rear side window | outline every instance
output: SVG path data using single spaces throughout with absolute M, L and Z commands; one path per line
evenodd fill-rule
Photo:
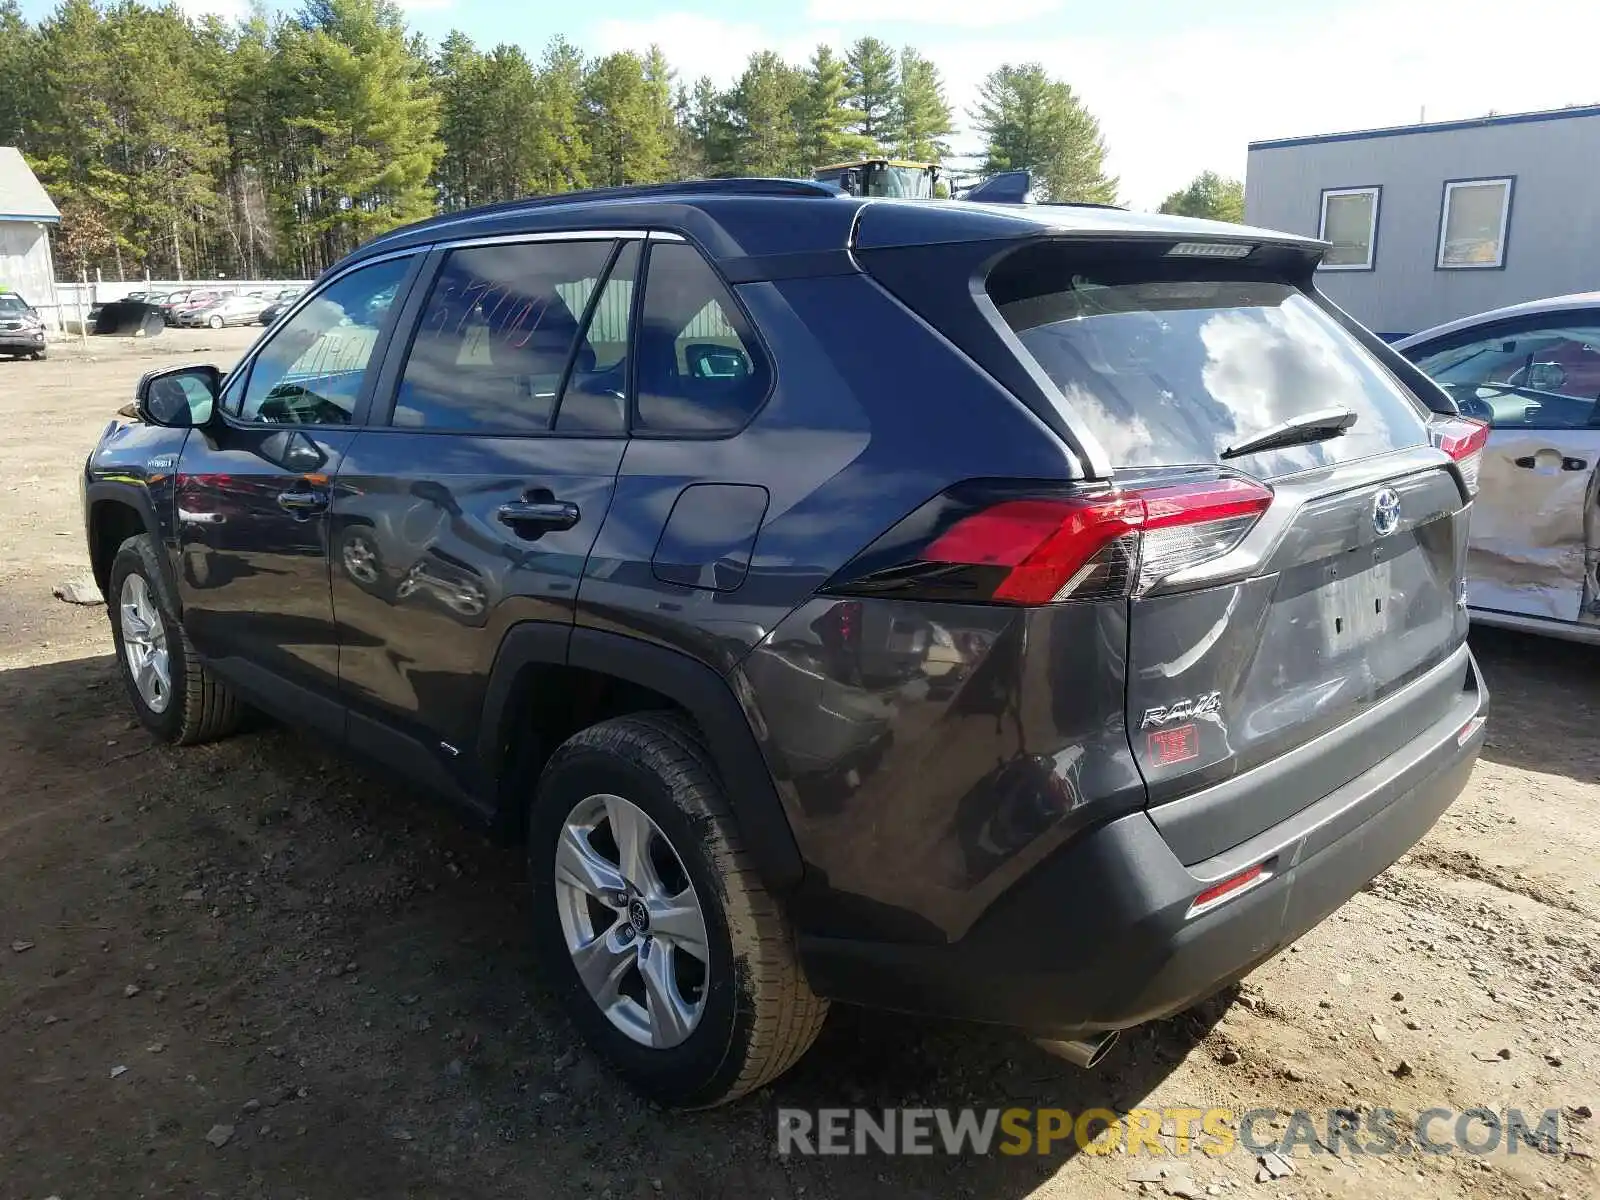
M 392 423 L 398 427 L 506 434 L 540 433 L 549 430 L 556 397 L 577 340 L 579 327 L 616 244 L 610 241 L 574 241 L 470 247 L 450 252 L 442 265 L 425 304 L 400 382 Z M 592 354 L 578 364 L 580 370 L 592 363 Z
M 1422 409 L 1387 371 L 1296 286 L 1214 263 L 1185 264 L 1133 254 L 1117 260 L 1090 261 L 1066 248 L 1045 246 L 1019 251 L 997 267 L 987 284 L 990 297 L 1025 349 L 1106 449 L 1115 467 L 1217 464 L 1228 447 L 1298 415 L 1335 407 L 1356 413 L 1356 421 L 1344 434 L 1326 440 L 1243 455 L 1230 461 L 1254 473 L 1278 475 L 1368 456 L 1427 441 Z
M 657 243 L 650 248 L 637 348 L 637 430 L 649 433 L 706 436 L 733 432 L 743 426 L 761 405 L 769 388 L 770 370 L 730 293 L 696 250 L 687 244 Z

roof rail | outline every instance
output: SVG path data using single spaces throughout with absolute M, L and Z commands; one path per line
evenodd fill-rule
M 479 217 L 572 204 L 680 195 L 743 195 L 825 197 L 837 198 L 844 193 L 834 185 L 814 181 L 772 177 L 724 177 L 587 189 L 549 195 L 521 197 L 444 213 L 392 230 L 376 239 L 370 245 L 403 235 Z

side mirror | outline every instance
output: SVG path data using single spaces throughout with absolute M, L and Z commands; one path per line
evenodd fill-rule
M 742 379 L 750 374 L 749 362 L 741 351 L 714 343 L 691 343 L 685 347 L 685 359 L 691 376 L 697 378 L 713 378 Z
M 171 428 L 199 428 L 210 424 L 216 413 L 216 403 L 220 393 L 222 374 L 216 366 L 197 365 L 151 371 L 142 377 L 137 390 L 137 414 L 144 423 Z

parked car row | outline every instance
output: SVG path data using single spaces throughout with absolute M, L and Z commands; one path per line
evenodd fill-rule
M 256 289 L 244 292 L 234 292 L 213 288 L 196 287 L 165 292 L 132 292 L 123 299 L 153 305 L 167 326 L 220 328 L 255 324 L 270 325 L 294 299 L 303 293 L 304 288 Z
M 36 360 L 45 358 L 47 354 L 46 339 L 43 321 L 38 312 L 19 294 L 8 289 L 0 288 L 0 354 L 12 357 L 30 357 Z

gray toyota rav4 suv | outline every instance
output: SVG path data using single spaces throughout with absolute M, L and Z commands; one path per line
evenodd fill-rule
M 1467 643 L 1462 565 L 1485 428 L 1314 288 L 1321 243 L 1254 229 L 1084 207 L 861 199 L 813 182 L 729 180 L 594 192 L 457 213 L 381 236 L 327 272 L 232 369 L 170 367 L 141 381 L 137 419 L 108 427 L 85 466 L 86 531 L 134 711 L 155 735 L 184 744 L 228 733 L 245 704 L 317 728 L 527 844 L 534 943 L 581 1032 L 633 1083 L 672 1105 L 714 1105 L 771 1080 L 806 1051 L 832 1000 L 1013 1026 L 1061 1041 L 1087 1066 L 1127 1027 L 1180 1010 L 1238 978 L 1314 925 L 1422 836 L 1465 784 L 1481 744 L 1486 696 Z

